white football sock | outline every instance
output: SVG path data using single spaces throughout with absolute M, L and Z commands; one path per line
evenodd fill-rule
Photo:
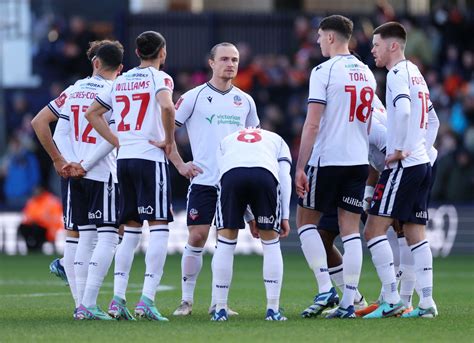
M 419 306 L 425 309 L 434 306 L 434 303 L 432 295 L 433 287 L 433 259 L 429 244 L 427 240 L 422 241 L 410 246 L 413 255 L 415 270 L 417 288 L 420 292 L 420 301 Z
M 82 303 L 88 271 L 89 263 L 97 242 L 97 231 L 95 225 L 88 225 L 84 226 L 79 226 L 79 230 L 80 234 L 78 244 L 74 261 L 74 268 L 76 279 L 76 287 L 77 295 L 79 303 L 83 304 Z
M 341 293 L 344 292 L 344 281 L 343 270 L 343 266 L 342 264 L 336 267 L 332 267 L 328 268 L 330 276 L 333 283 L 341 292 Z M 357 288 L 354 300 L 354 302 L 359 302 L 361 301 L 363 297 Z
M 145 258 L 146 265 L 146 269 L 142 294 L 151 300 L 154 301 L 157 288 L 162 278 L 164 266 L 166 260 L 169 235 L 168 225 L 154 225 L 150 227 L 150 239 Z
M 118 246 L 115 256 L 114 279 L 114 295 L 125 300 L 130 270 L 134 259 L 135 251 L 140 241 L 142 233 L 142 228 L 137 228 L 125 226 L 122 242 Z
M 238 239 L 231 240 L 218 235 L 218 243 L 213 257 L 212 268 L 213 280 L 212 282 L 214 290 L 213 294 L 216 305 L 216 313 L 222 309 L 227 310 L 228 295 L 232 279 L 233 269 L 234 253 Z
M 279 237 L 272 240 L 261 240 L 263 251 L 263 276 L 267 300 L 267 310 L 271 309 L 275 312 L 279 312 L 279 302 L 283 278 L 283 264 L 282 253 L 281 253 Z
M 327 266 L 327 255 L 322 241 L 315 225 L 305 225 L 297 229 L 301 243 L 301 247 L 307 262 L 310 268 L 313 272 L 317 281 L 319 293 L 324 293 L 330 291 L 332 285 Z
M 203 247 L 194 247 L 188 244 L 185 247 L 182 257 L 181 263 L 182 279 L 181 283 L 182 285 L 182 300 L 193 304 L 193 299 L 196 282 L 202 267 L 203 261 Z
M 362 253 L 362 246 L 359 232 L 354 234 L 351 234 L 341 237 L 344 247 L 343 263 L 344 289 L 340 305 L 343 308 L 347 308 L 354 304 L 354 300 L 357 292 L 363 260 Z
M 398 274 L 400 279 L 400 296 L 402 301 L 406 307 L 412 307 L 412 298 L 416 282 L 416 278 L 415 274 L 414 265 L 413 255 L 406 241 L 405 236 L 398 239 L 400 250 L 400 269 Z
M 63 265 L 67 276 L 70 289 L 75 303 L 76 309 L 80 304 L 77 294 L 76 285 L 76 281 L 74 267 L 74 261 L 78 244 L 79 238 L 73 237 L 67 237 L 65 242 L 64 253 Z
M 97 228 L 98 240 L 90 261 L 87 279 L 82 304 L 87 307 L 95 307 L 100 288 L 112 262 L 118 242 L 118 229 L 110 226 L 106 226 Z
M 394 268 L 392 251 L 385 235 L 382 235 L 374 238 L 368 241 L 367 245 L 372 255 L 372 259 L 378 275 L 383 287 L 383 298 L 387 303 L 394 304 L 398 303 L 400 300 L 396 285 L 396 277 Z

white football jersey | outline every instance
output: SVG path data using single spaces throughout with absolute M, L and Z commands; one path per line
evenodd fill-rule
M 369 162 L 371 166 L 381 173 L 385 168 L 385 159 L 387 132 L 386 126 L 387 124 L 387 115 L 385 109 L 383 105 L 380 101 L 376 95 L 374 99 L 372 115 L 370 127 L 369 138 Z
M 289 148 L 285 142 L 278 134 L 262 129 L 245 129 L 233 133 L 224 138 L 221 142 L 217 153 L 219 170 L 219 178 L 228 171 L 233 168 L 246 167 L 259 167 L 264 168 L 271 172 L 277 181 L 279 181 L 279 161 L 286 161 L 291 164 L 291 156 Z
M 402 60 L 391 68 L 387 75 L 386 96 L 386 103 L 388 115 L 387 132 L 387 154 L 392 154 L 396 148 L 409 152 L 409 156 L 401 161 L 403 168 L 426 163 L 430 161 L 426 151 L 425 142 L 429 109 L 432 105 L 429 96 L 429 91 L 425 81 L 417 66 L 408 60 Z M 397 124 L 397 119 L 395 113 L 397 101 L 402 98 L 406 98 L 410 100 L 410 112 L 407 135 L 404 147 L 395 147 L 395 137 L 400 134 L 396 132 Z M 397 163 L 390 164 L 389 168 L 394 168 Z
M 308 164 L 314 166 L 344 166 L 368 164 L 368 136 L 367 127 L 372 108 L 372 102 L 375 94 L 376 82 L 373 74 L 367 66 L 351 55 L 338 55 L 315 67 L 312 71 L 310 79 L 308 103 L 318 103 L 326 105 L 320 123 L 320 129 L 313 147 L 312 154 Z
M 185 125 L 189 138 L 193 156 L 193 162 L 204 171 L 190 181 L 194 184 L 214 186 L 218 183 L 219 177 L 216 158 L 216 152 L 222 139 L 233 132 L 249 127 L 256 127 L 260 125 L 255 103 L 251 96 L 234 86 L 224 92 L 217 89 L 208 82 L 185 93 L 176 103 L 176 126 Z
M 162 162 L 166 161 L 164 151 L 149 143 L 150 140 L 157 141 L 163 141 L 165 137 L 161 115 L 160 105 L 156 99 L 156 94 L 163 90 L 173 92 L 173 80 L 169 75 L 152 67 L 142 68 L 136 67 L 117 77 L 110 91 L 99 94 L 96 100 L 108 109 L 112 109 L 117 131 L 117 135 L 120 146 L 117 159 L 127 159 L 134 158 Z
M 67 89 L 68 92 L 60 109 L 60 117 L 56 132 L 62 132 L 68 135 L 75 155 L 78 159 L 75 163 L 84 160 L 91 155 L 103 139 L 95 130 L 86 119 L 84 115 L 88 108 L 100 92 L 109 91 L 112 85 L 112 81 L 106 80 L 99 76 L 92 77 L 79 80 L 72 86 Z M 97 181 L 107 182 L 112 174 L 113 181 L 117 183 L 116 168 L 116 155 L 115 150 L 96 163 L 87 173 L 85 178 Z M 110 110 L 103 115 L 109 125 L 113 123 Z M 62 129 L 65 124 L 66 128 Z

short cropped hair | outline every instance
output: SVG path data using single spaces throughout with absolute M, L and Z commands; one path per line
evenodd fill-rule
M 407 34 L 405 29 L 402 24 L 401 24 L 397 22 L 388 22 L 381 25 L 374 30 L 373 34 L 379 34 L 382 39 L 393 38 L 399 39 L 403 41 L 404 44 L 406 41 Z
M 236 48 L 234 44 L 227 42 L 223 42 L 215 45 L 211 48 L 209 55 L 209 59 L 214 60 L 217 50 L 217 48 L 222 46 L 225 47 L 232 47 Z
M 111 43 L 115 44 L 118 43 L 122 49 L 123 49 L 122 45 L 117 41 L 105 40 L 95 40 L 97 41 L 93 41 L 89 42 L 89 48 L 86 53 L 87 57 L 90 61 L 92 61 L 96 55 L 97 52 L 99 48 L 106 44 L 111 44 Z
M 165 47 L 166 41 L 164 37 L 159 33 L 155 31 L 145 31 L 139 35 L 136 39 L 136 45 L 139 57 L 143 60 L 151 60 L 156 59 L 161 49 Z
M 345 40 L 350 40 L 353 32 L 353 21 L 348 18 L 341 15 L 333 15 L 326 17 L 321 21 L 318 28 L 324 31 L 331 30 L 336 32 L 342 36 Z
M 122 64 L 123 58 L 124 49 L 121 43 L 117 41 L 115 41 L 102 45 L 97 51 L 95 57 L 100 59 L 104 65 L 106 69 L 114 70 L 118 68 Z

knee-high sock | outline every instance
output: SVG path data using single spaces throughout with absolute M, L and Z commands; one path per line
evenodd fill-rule
M 129 276 L 134 257 L 135 251 L 140 241 L 142 232 L 142 228 L 136 228 L 125 226 L 122 242 L 118 246 L 115 256 L 114 279 L 114 295 L 119 297 L 125 300 Z
M 341 265 L 329 268 L 329 273 L 332 281 L 335 286 L 342 292 L 344 292 L 344 283 L 343 268 L 343 264 L 341 264 Z M 356 303 L 361 301 L 363 297 L 357 288 L 354 300 L 355 304 Z
M 86 285 L 82 303 L 87 307 L 92 307 L 96 306 L 97 298 L 104 279 L 107 274 L 113 259 L 118 242 L 118 229 L 110 226 L 97 228 L 98 240 L 90 261 Z
M 201 270 L 203 262 L 203 247 L 194 247 L 188 244 L 185 247 L 182 257 L 181 263 L 182 279 L 182 300 L 188 302 L 193 303 L 193 299 L 197 278 Z
M 82 302 L 88 271 L 89 263 L 97 241 L 97 233 L 95 225 L 89 225 L 85 226 L 79 226 L 79 230 L 80 234 L 78 244 L 74 261 L 74 268 L 76 279 L 76 287 L 77 295 L 79 303 L 83 303 Z
M 347 308 L 354 304 L 354 300 L 357 292 L 363 260 L 362 253 L 362 248 L 360 234 L 356 232 L 355 234 L 351 234 L 341 237 L 344 247 L 343 263 L 344 291 L 340 306 L 343 308 Z
M 398 303 L 400 300 L 396 285 L 396 277 L 394 268 L 392 251 L 385 235 L 381 235 L 371 239 L 367 243 L 369 249 L 372 255 L 372 259 L 383 288 L 383 297 L 386 302 L 393 304 Z
M 266 291 L 267 303 L 267 309 L 271 309 L 276 312 L 279 311 L 279 302 L 283 277 L 283 264 L 282 253 L 281 253 L 279 237 L 272 240 L 261 240 L 263 249 L 263 277 Z
M 233 269 L 234 253 L 238 239 L 230 240 L 218 235 L 218 241 L 216 249 L 214 253 L 212 265 L 213 280 L 212 282 L 214 289 L 213 295 L 216 303 L 216 311 L 227 308 L 228 295 L 232 279 Z
M 165 261 L 166 261 L 169 233 L 168 225 L 154 225 L 150 227 L 150 239 L 145 258 L 146 265 L 146 269 L 144 282 L 142 295 L 153 301 L 154 301 L 157 288 L 162 278 Z
M 65 271 L 67 276 L 70 289 L 75 303 L 76 309 L 80 304 L 77 294 L 76 285 L 76 281 L 74 267 L 74 261 L 78 244 L 79 238 L 73 237 L 67 237 L 65 242 L 64 253 L 64 257 L 63 262 Z
M 433 288 L 433 259 L 429 244 L 427 240 L 422 241 L 410 246 L 413 256 L 415 268 L 416 281 L 417 289 L 420 293 L 420 301 L 419 306 L 423 308 L 428 308 L 434 305 L 432 294 Z
M 415 287 L 416 279 L 414 265 L 413 255 L 410 248 L 407 244 L 405 237 L 398 238 L 400 250 L 400 267 L 399 271 L 398 276 L 400 280 L 400 295 L 401 299 L 406 307 L 412 307 L 412 300 L 413 292 Z
M 327 265 L 327 255 L 322 241 L 315 225 L 305 225 L 297 229 L 301 243 L 301 247 L 308 264 L 315 276 L 319 289 L 319 293 L 328 292 L 332 286 Z

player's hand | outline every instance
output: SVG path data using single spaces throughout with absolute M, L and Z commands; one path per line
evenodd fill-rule
M 192 162 L 190 161 L 186 163 L 184 163 L 177 168 L 177 169 L 180 174 L 188 179 L 191 179 L 195 177 L 199 174 L 203 173 L 203 170 Z
M 168 142 L 170 141 L 157 141 L 149 140 L 149 143 L 161 149 L 163 149 L 167 157 L 168 156 L 169 156 L 173 150 L 174 141 Z
M 364 199 L 363 200 L 363 209 L 365 213 L 366 211 L 366 214 L 371 207 L 372 197 L 368 197 Z
M 67 163 L 62 169 L 63 171 L 67 176 L 66 177 L 80 178 L 85 176 L 87 172 L 86 172 L 80 163 L 73 162 L 69 162 L 71 163 Z
M 285 238 L 288 236 L 291 229 L 290 226 L 289 221 L 288 219 L 284 219 L 281 221 L 280 234 L 280 238 Z
M 387 156 L 385 160 L 385 163 L 388 167 L 391 163 L 396 162 L 402 160 L 403 160 L 411 154 L 408 152 L 397 150 L 395 150 L 395 152 Z
M 303 169 L 297 169 L 295 175 L 295 183 L 297 195 L 301 198 L 303 198 L 308 191 L 309 193 L 309 185 L 307 177 Z
M 63 168 L 67 163 L 67 162 L 62 156 L 60 157 L 55 159 L 53 162 L 54 167 L 58 175 L 59 175 L 64 178 L 65 178 L 69 177 L 63 172 Z
M 260 238 L 259 233 L 259 231 L 256 225 L 256 221 L 254 220 L 252 220 L 248 222 L 248 223 L 252 237 L 257 238 L 257 239 Z

